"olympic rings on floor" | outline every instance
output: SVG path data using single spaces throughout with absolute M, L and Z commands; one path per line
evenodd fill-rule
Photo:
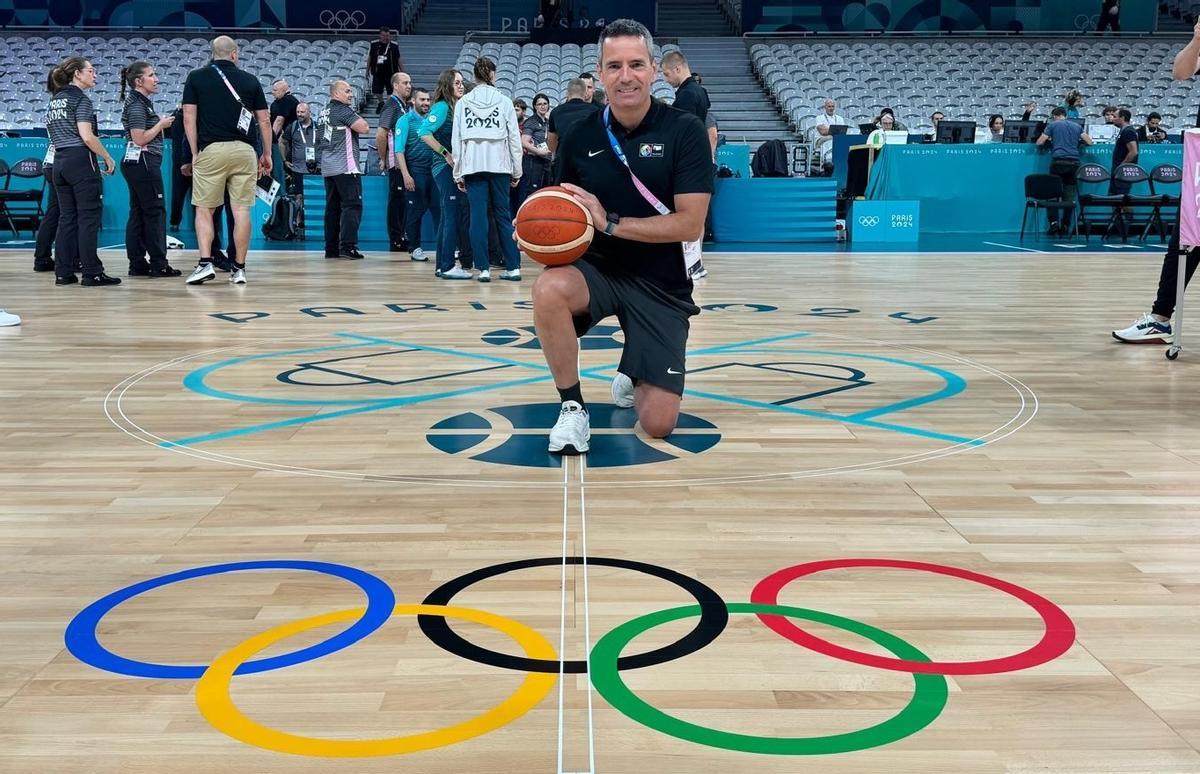
M 80 661 L 107 671 L 128 676 L 167 679 L 193 679 L 201 677 L 209 667 L 160 664 L 133 660 L 114 654 L 99 643 L 96 628 L 106 614 L 125 601 L 151 590 L 186 580 L 213 575 L 251 570 L 300 570 L 321 573 L 346 580 L 358 586 L 367 597 L 367 605 L 361 618 L 344 631 L 324 641 L 297 651 L 242 664 L 236 674 L 248 674 L 272 670 L 307 662 L 346 648 L 372 633 L 387 621 L 395 604 L 395 593 L 382 579 L 361 570 L 343 565 L 301 560 L 266 560 L 204 566 L 146 580 L 111 593 L 88 606 L 69 623 L 65 635 L 66 648 Z
M 758 583 L 750 595 L 753 603 L 769 605 L 777 604 L 781 589 L 795 579 L 826 570 L 841 568 L 875 567 L 919 570 L 967 580 L 1005 592 L 1032 607 L 1042 618 L 1046 630 L 1039 642 L 1027 650 L 1007 657 L 969 662 L 940 662 L 923 659 L 898 659 L 874 655 L 842 647 L 810 634 L 784 618 L 768 614 L 759 614 L 760 618 L 767 626 L 792 642 L 819 653 L 850 662 L 889 670 L 942 675 L 981 675 L 1029 669 L 1059 657 L 1074 645 L 1075 627 L 1069 616 L 1057 605 L 1032 591 L 1003 580 L 964 569 L 922 562 L 888 559 L 838 559 L 806 563 L 778 571 Z
M 815 755 L 852 752 L 895 742 L 917 732 L 934 721 L 948 702 L 947 680 L 942 676 L 914 672 L 915 690 L 911 700 L 901 712 L 882 723 L 860 730 L 831 736 L 779 738 L 748 735 L 712 729 L 681 720 L 654 707 L 636 695 L 624 682 L 617 665 L 621 650 L 638 635 L 664 624 L 701 614 L 697 605 L 670 609 L 642 616 L 619 626 L 600 639 L 591 653 L 592 681 L 600 695 L 613 707 L 632 719 L 652 729 L 693 743 L 740 752 L 782 755 Z M 818 611 L 774 605 L 730 603 L 727 610 L 732 613 L 796 617 L 841 629 L 866 637 L 907 661 L 924 662 L 928 658 L 918 649 L 893 635 L 863 623 Z
M 366 757 L 404 754 L 451 745 L 485 734 L 516 720 L 538 704 L 551 690 L 558 677 L 554 674 L 530 673 L 510 697 L 487 712 L 455 725 L 433 731 L 398 737 L 364 740 L 334 740 L 300 736 L 269 728 L 246 717 L 234 704 L 230 695 L 231 680 L 246 659 L 290 636 L 328 625 L 359 618 L 364 614 L 364 609 L 353 609 L 312 617 L 282 625 L 248 639 L 217 658 L 196 685 L 196 703 L 201 713 L 215 728 L 240 741 L 276 752 L 325 757 Z M 424 615 L 449 617 L 474 622 L 500 631 L 512 638 L 531 659 L 554 660 L 557 656 L 550 642 L 539 633 L 524 624 L 486 612 L 457 607 L 400 604 L 396 606 L 391 615 Z
M 669 569 L 641 562 L 613 558 L 587 557 L 588 565 L 632 570 L 673 583 L 694 597 L 702 611 L 694 629 L 676 642 L 649 652 L 620 658 L 616 668 L 623 670 L 649 667 L 681 658 L 701 650 L 721 634 L 728 622 L 728 610 L 724 601 L 713 589 L 699 581 Z M 500 653 L 472 644 L 454 632 L 443 617 L 419 616 L 418 623 L 427 637 L 448 652 L 479 663 L 525 672 L 560 673 L 560 662 L 525 658 Z M 428 605 L 446 605 L 464 589 L 492 577 L 528 568 L 563 565 L 564 557 L 556 556 L 503 563 L 473 571 L 445 583 L 429 594 L 423 602 Z M 587 663 L 582 660 L 567 660 L 562 665 L 563 673 L 578 674 L 587 672 Z M 566 564 L 579 565 L 583 563 L 582 557 L 566 557 Z

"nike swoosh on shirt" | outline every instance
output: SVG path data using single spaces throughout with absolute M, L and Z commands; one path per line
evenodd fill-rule
M 588 154 L 589 158 L 594 157 L 604 152 L 603 150 L 598 150 L 600 151 L 589 152 Z

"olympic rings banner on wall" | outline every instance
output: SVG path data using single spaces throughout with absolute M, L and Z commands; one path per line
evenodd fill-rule
M 741 752 L 774 755 L 818 755 L 853 752 L 896 742 L 930 725 L 949 701 L 946 676 L 997 674 L 1028 669 L 1058 658 L 1074 644 L 1075 625 L 1061 608 L 1035 592 L 1000 579 L 957 567 L 896 559 L 839 559 L 811 562 L 775 571 L 752 588 L 749 602 L 728 602 L 701 581 L 657 565 L 617 558 L 552 556 L 491 565 L 451 580 L 430 592 L 420 604 L 397 603 L 393 590 L 377 576 L 345 565 L 299 560 L 268 560 L 204 566 L 153 578 L 110 593 L 85 608 L 67 625 L 66 647 L 79 661 L 115 674 L 141 678 L 197 680 L 195 698 L 200 713 L 214 728 L 239 741 L 276 752 L 319 757 L 358 757 L 400 755 L 448 746 L 483 735 L 513 722 L 538 705 L 553 688 L 560 674 L 588 673 L 593 687 L 613 708 L 646 727 L 695 744 Z M 271 671 L 312 661 L 344 649 L 366 638 L 394 616 L 415 616 L 422 632 L 437 646 L 464 659 L 526 674 L 515 691 L 495 707 L 454 725 L 427 732 L 374 739 L 338 740 L 296 735 L 265 726 L 242 713 L 230 696 L 234 676 Z M 622 673 L 685 658 L 718 639 L 732 615 L 752 615 L 782 637 L 803 648 L 847 662 L 913 675 L 913 693 L 910 702 L 891 718 L 861 730 L 819 737 L 755 736 L 706 727 L 677 718 L 638 696 L 625 682 Z M 152 590 L 195 578 L 261 570 L 298 570 L 336 577 L 360 588 L 367 606 L 323 614 L 276 626 L 232 647 L 208 665 L 171 665 L 130 659 L 112 652 L 100 643 L 97 631 L 106 615 L 121 604 Z M 1043 621 L 1043 634 L 1037 643 L 1018 654 L 978 661 L 936 661 L 897 636 L 867 624 L 825 612 L 778 604 L 779 593 L 789 584 L 817 573 L 850 568 L 900 569 L 947 576 L 1004 592 L 1031 607 Z M 560 661 L 551 642 L 529 626 L 498 614 L 452 605 L 455 595 L 485 580 L 524 569 L 568 564 L 624 569 L 670 582 L 694 598 L 695 604 L 658 611 L 625 622 L 600 637 L 585 661 Z M 519 653 L 500 652 L 475 645 L 450 629 L 449 620 L 471 621 L 510 637 Z M 649 630 L 681 620 L 695 620 L 691 629 L 673 643 L 645 652 L 625 654 L 628 644 Z M 879 645 L 892 655 L 884 656 L 837 645 L 805 630 L 806 622 L 837 628 Z M 264 658 L 255 656 L 295 635 L 336 624 L 347 625 L 339 633 L 307 647 Z

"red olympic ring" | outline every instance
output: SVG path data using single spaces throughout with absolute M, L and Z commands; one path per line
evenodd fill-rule
M 816 652 L 853 663 L 895 671 L 947 675 L 981 675 L 1023 670 L 1045 663 L 1063 654 L 1073 645 L 1076 631 L 1073 623 L 1064 611 L 1052 602 L 1030 590 L 996 578 L 960 568 L 921 562 L 890 559 L 856 559 L 852 558 L 810 562 L 781 570 L 760 581 L 752 591 L 751 599 L 754 604 L 777 605 L 781 589 L 793 580 L 822 571 L 841 568 L 875 567 L 919 570 L 968 580 L 1005 592 L 1032 607 L 1043 620 L 1045 631 L 1040 641 L 1029 649 L 1013 655 L 996 659 L 962 662 L 919 662 L 870 654 L 839 646 L 808 633 L 788 619 L 777 615 L 759 614 L 759 618 L 774 631 L 794 643 Z

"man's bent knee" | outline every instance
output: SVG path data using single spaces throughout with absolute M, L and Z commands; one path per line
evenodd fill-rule
M 653 438 L 664 438 L 674 431 L 678 418 L 678 409 L 671 411 L 661 411 L 649 412 L 638 417 L 645 432 Z
M 550 305 L 557 303 L 564 303 L 572 307 L 582 303 L 586 308 L 587 296 L 587 287 L 582 275 L 577 269 L 562 267 L 545 270 L 535 281 L 532 292 L 532 296 L 535 306 Z

